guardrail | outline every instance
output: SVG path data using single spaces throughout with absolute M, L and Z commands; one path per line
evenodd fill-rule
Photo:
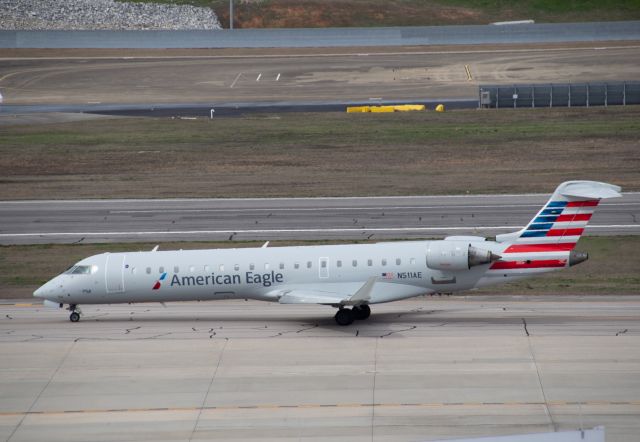
M 616 22 L 524 24 L 447 26 L 413 27 L 343 28 L 285 29 L 244 29 L 200 31 L 34 31 L 6 30 L 0 31 L 0 48 L 221 48 L 254 47 L 329 47 L 472 44 L 569 42 L 619 40 L 640 40 L 640 21 L 622 21 Z

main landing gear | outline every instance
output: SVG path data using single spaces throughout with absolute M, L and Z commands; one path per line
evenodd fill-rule
M 345 326 L 352 324 L 356 320 L 362 320 L 366 319 L 370 316 L 371 312 L 369 305 L 363 304 L 365 305 L 354 306 L 352 309 L 340 307 L 335 316 L 335 320 L 338 325 Z
M 70 306 L 69 304 L 68 310 L 71 311 L 70 316 L 69 318 L 71 322 L 78 322 L 80 319 L 80 314 L 81 312 L 79 308 L 75 304 L 71 304 Z

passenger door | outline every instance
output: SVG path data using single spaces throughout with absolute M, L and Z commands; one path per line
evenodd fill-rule
M 121 293 L 125 291 L 124 282 L 124 271 L 126 254 L 108 254 L 106 260 L 105 278 L 106 284 L 106 291 L 108 294 L 113 293 Z

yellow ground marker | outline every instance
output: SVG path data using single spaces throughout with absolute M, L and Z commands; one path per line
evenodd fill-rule
M 465 64 L 465 69 L 467 77 L 467 81 L 472 81 L 473 79 L 470 69 L 469 65 L 467 64 Z

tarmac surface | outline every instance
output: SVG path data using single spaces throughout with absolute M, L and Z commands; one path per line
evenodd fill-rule
M 83 306 L 83 319 L 75 325 L 67 321 L 67 312 L 36 304 L 0 304 L 0 437 L 7 441 L 168 440 L 301 440 L 410 441 L 578 429 L 605 425 L 608 442 L 636 441 L 640 430 L 640 297 L 521 297 L 517 296 L 449 297 L 435 296 L 374 306 L 371 318 L 348 327 L 335 326 L 332 309 L 320 306 L 283 306 L 258 302 L 228 301 L 158 305 Z
M 548 194 L 498 195 L 320 198 L 103 200 L 0 201 L 0 244 L 148 241 L 191 240 L 353 239 L 418 238 L 473 234 L 487 236 L 514 231 L 527 224 L 549 198 Z M 640 234 L 640 193 L 624 193 L 623 197 L 602 202 L 586 229 L 590 235 Z
M 51 111 L 57 106 L 64 112 L 114 110 L 114 104 L 149 110 L 149 103 L 160 107 L 173 105 L 179 110 L 205 106 L 207 116 L 209 108 L 242 106 L 248 108 L 281 103 L 289 104 L 324 105 L 345 101 L 378 103 L 391 100 L 424 101 L 439 99 L 471 101 L 478 99 L 478 84 L 549 83 L 636 80 L 640 46 L 631 42 L 594 42 L 589 44 L 569 44 L 528 47 L 485 46 L 436 48 L 423 47 L 335 50 L 331 48 L 283 51 L 265 50 L 261 54 L 227 55 L 195 55 L 203 53 L 190 51 L 174 52 L 165 56 L 135 53 L 125 50 L 107 57 L 71 56 L 64 52 L 49 51 L 49 57 L 7 56 L 0 58 L 0 85 L 4 99 L 0 114 Z

